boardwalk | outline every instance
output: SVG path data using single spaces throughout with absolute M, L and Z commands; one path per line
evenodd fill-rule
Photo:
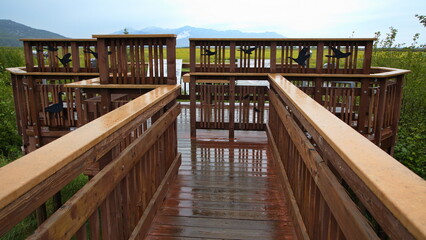
M 294 227 L 289 214 L 289 210 L 276 174 L 267 145 L 267 139 L 264 132 L 241 132 L 236 135 L 236 142 L 230 144 L 225 131 L 199 131 L 196 142 L 191 143 L 189 136 L 189 109 L 183 107 L 182 114 L 178 117 L 179 135 L 179 150 L 182 154 L 182 165 L 176 180 L 171 187 L 164 202 L 151 227 L 148 239 L 180 239 L 184 238 L 233 239 L 295 239 Z

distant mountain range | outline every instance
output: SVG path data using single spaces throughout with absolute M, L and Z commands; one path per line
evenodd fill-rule
M 19 47 L 23 46 L 19 39 L 24 38 L 67 38 L 63 36 L 52 32 L 44 30 L 35 29 L 25 25 L 9 20 L 4 19 L 0 19 L 0 46 L 10 46 Z
M 149 27 L 139 30 L 127 28 L 127 31 L 131 34 L 177 34 L 177 47 L 189 47 L 189 38 L 283 38 L 283 35 L 273 32 L 264 32 L 260 33 L 242 32 L 238 30 L 232 30 L 220 31 L 212 29 L 199 28 L 188 26 L 172 29 L 156 27 Z M 18 40 L 22 38 L 66 38 L 66 37 L 49 31 L 37 29 L 9 20 L 4 19 L 0 19 L 0 46 L 22 46 L 22 42 Z M 123 34 L 124 29 L 113 33 L 114 34 Z
M 177 34 L 177 47 L 189 47 L 189 38 L 283 38 L 284 36 L 280 34 L 273 32 L 252 33 L 248 32 L 242 32 L 238 30 L 234 30 L 220 31 L 211 29 L 191 27 L 192 26 L 184 26 L 184 27 L 172 29 L 168 29 L 156 27 L 150 27 L 139 30 L 132 29 L 128 28 L 126 30 L 131 34 Z M 113 33 L 114 34 L 123 34 L 124 29 Z

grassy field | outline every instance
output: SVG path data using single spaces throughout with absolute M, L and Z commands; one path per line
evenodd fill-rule
M 426 51 L 413 51 L 407 49 L 403 51 L 393 51 L 375 50 L 373 54 L 373 65 L 399 68 L 412 70 L 411 74 L 407 75 L 403 92 L 403 101 L 399 131 L 399 136 L 394 157 L 420 176 L 426 179 L 426 63 Z M 9 73 L 4 70 L 8 67 L 24 66 L 24 58 L 22 48 L 0 48 L 0 163 L 0 167 L 12 161 L 20 156 L 20 137 L 17 133 L 12 92 Z M 35 229 L 35 217 L 31 215 L 22 222 L 6 235 L 0 238 L 1 240 L 23 239 Z M 62 196 L 65 201 L 71 196 L 87 182 L 87 177 L 82 175 L 66 186 L 62 192 Z M 178 48 L 176 54 L 177 58 L 183 59 L 183 62 L 189 62 L 189 48 Z M 48 202 L 47 207 L 50 213 L 52 210 L 52 204 Z M 314 58 L 316 54 L 315 49 L 312 53 Z

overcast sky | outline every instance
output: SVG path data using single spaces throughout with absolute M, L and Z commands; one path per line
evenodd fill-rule
M 9 19 L 35 28 L 47 30 L 72 38 L 87 38 L 94 34 L 108 34 L 124 28 L 140 29 L 152 26 L 167 28 L 175 28 L 187 25 L 195 27 L 209 28 L 219 30 L 239 30 L 249 32 L 273 31 L 290 38 L 305 37 L 368 37 L 374 37 L 374 32 L 381 31 L 383 36 L 391 25 L 398 30 L 397 41 L 411 44 L 414 33 L 420 33 L 420 43 L 426 44 L 426 28 L 422 26 L 414 16 L 415 14 L 426 15 L 426 0 L 277 0 L 215 0 L 211 1 L 195 0 L 95 0 L 73 0 L 69 1 L 47 0 L 0 0 L 0 19 Z

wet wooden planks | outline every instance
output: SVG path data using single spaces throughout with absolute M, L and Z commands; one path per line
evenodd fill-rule
M 182 154 L 182 163 L 177 178 L 170 188 L 166 198 L 155 218 L 146 239 L 290 239 L 295 239 L 295 232 L 286 201 L 268 149 L 266 135 L 258 132 L 237 132 L 234 142 L 230 142 L 226 131 L 199 130 L 196 140 L 191 142 L 189 135 L 189 114 L 184 106 L 182 113 L 178 118 L 179 134 L 179 150 Z

